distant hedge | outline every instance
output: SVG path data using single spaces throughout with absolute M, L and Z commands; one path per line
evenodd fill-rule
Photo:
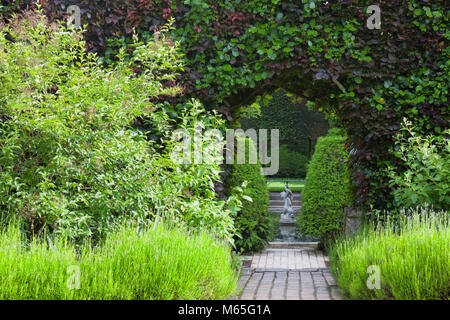
M 308 167 L 306 182 L 303 194 L 303 200 L 301 212 L 297 222 L 302 233 L 319 236 L 323 236 L 326 240 L 331 238 L 342 229 L 343 217 L 343 207 L 348 205 L 352 202 L 353 196 L 350 180 L 350 171 L 347 164 L 348 157 L 348 153 L 344 148 L 344 143 L 346 138 L 335 129 L 331 129 L 327 136 L 319 138 L 316 146 L 316 150 Z
M 266 103 L 261 103 L 260 115 L 255 117 L 247 117 L 244 115 L 240 122 L 243 128 L 268 129 L 280 129 L 280 144 L 285 145 L 291 150 L 306 156 L 309 160 L 311 156 L 310 152 L 313 152 L 318 137 L 326 135 L 329 125 L 324 114 L 318 111 L 309 109 L 304 100 L 301 102 L 293 102 L 287 95 L 286 91 L 280 90 L 273 94 L 270 100 Z M 283 169 L 282 165 L 279 169 Z
M 241 238 L 238 235 L 235 240 L 236 249 L 245 252 L 252 252 L 262 249 L 266 243 L 270 233 L 271 222 L 268 209 L 269 201 L 269 194 L 265 177 L 261 174 L 261 163 L 249 164 L 247 160 L 245 164 L 234 164 L 231 168 L 231 175 L 229 183 L 230 188 L 237 186 L 241 186 L 244 181 L 248 182 L 247 186 L 244 191 L 244 195 L 251 197 L 253 202 L 245 201 L 242 209 L 235 218 L 235 227 Z M 256 148 L 252 143 L 248 144 L 251 140 L 246 138 L 246 145 L 247 157 L 249 148 Z
M 289 149 L 286 145 L 281 145 L 279 149 L 279 162 L 280 160 L 279 170 L 276 176 L 285 177 L 291 177 L 302 178 L 306 176 L 306 167 L 309 159 L 306 155 L 299 153 Z

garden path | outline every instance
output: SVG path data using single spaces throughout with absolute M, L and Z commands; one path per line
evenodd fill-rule
M 243 271 L 238 283 L 240 295 L 233 299 L 248 300 L 341 300 L 342 296 L 328 268 L 328 257 L 318 250 L 314 249 L 317 243 L 313 242 L 271 242 L 265 249 L 250 256 L 243 256 Z M 271 209 L 280 205 L 275 193 L 271 193 Z M 281 225 L 289 224 L 289 221 L 281 220 Z M 296 212 L 299 208 L 300 204 L 294 203 L 298 206 Z

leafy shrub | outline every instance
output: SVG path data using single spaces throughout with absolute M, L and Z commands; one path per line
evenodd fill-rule
M 290 150 L 287 145 L 281 145 L 279 149 L 279 170 L 276 176 L 287 177 L 305 177 L 307 172 L 306 167 L 308 160 L 307 156 L 301 154 L 297 152 Z
M 391 165 L 388 170 L 391 179 L 390 184 L 394 189 L 393 193 L 395 200 L 394 205 L 398 208 L 404 208 L 429 205 L 438 210 L 450 208 L 450 141 L 448 137 L 450 130 L 445 131 L 438 135 L 423 137 L 414 132 L 410 122 L 404 120 L 403 134 L 397 136 L 396 149 L 395 154 L 406 168 L 404 171 L 399 167 L 395 168 Z
M 59 237 L 50 243 L 34 239 L 27 248 L 24 244 L 23 233 L 13 224 L 0 232 L 0 299 L 189 299 L 224 299 L 235 292 L 237 278 L 231 264 L 230 246 L 217 241 L 212 234 L 201 232 L 195 235 L 189 235 L 185 230 L 178 228 L 167 228 L 163 223 L 156 223 L 147 228 L 141 229 L 131 226 L 122 226 L 118 232 L 109 233 L 104 243 L 95 248 L 86 243 L 79 252 L 68 242 Z M 81 273 L 77 283 L 77 269 Z
M 330 130 L 330 134 L 324 137 L 319 137 L 315 152 L 308 167 L 306 182 L 302 196 L 302 208 L 297 223 L 302 233 L 312 235 L 323 236 L 327 239 L 331 238 L 337 233 L 342 230 L 343 218 L 343 207 L 349 205 L 352 200 L 352 193 L 350 181 L 350 173 L 347 162 L 348 158 L 348 154 L 344 148 L 345 137 L 341 135 L 335 130 Z
M 331 269 L 335 276 L 340 288 L 346 296 L 353 299 L 450 299 L 449 292 L 450 267 L 449 263 L 450 247 L 449 217 L 447 212 L 439 212 L 428 211 L 423 208 L 405 211 L 401 220 L 402 227 L 398 228 L 398 223 L 387 223 L 383 225 L 377 225 L 371 224 L 352 237 L 339 239 L 332 247 L 330 254 Z M 370 290 L 367 285 L 369 276 L 368 269 L 372 264 L 379 268 L 380 282 L 380 287 Z
M 80 40 L 81 34 L 68 30 L 61 26 L 49 26 L 42 15 L 31 14 L 25 19 L 18 19 L 0 30 L 2 57 L 0 61 L 0 75 L 3 85 L 0 92 L 2 122 L 0 129 L 0 142 L 3 146 L 0 152 L 1 175 L 0 190 L 0 204 L 7 213 L 20 216 L 30 221 L 30 230 L 36 232 L 47 226 L 60 232 L 68 232 L 72 238 L 103 235 L 108 226 L 115 217 L 138 216 L 145 218 L 151 216 L 153 207 L 149 197 L 149 181 L 155 180 L 147 168 L 151 166 L 147 151 L 149 146 L 141 134 L 127 129 L 135 117 L 146 112 L 150 106 L 145 102 L 149 94 L 161 94 L 158 82 L 147 71 L 138 77 L 134 76 L 131 63 L 122 62 L 112 69 L 101 69 L 95 62 L 95 56 L 84 53 L 84 43 Z M 167 71 L 175 72 L 176 60 L 170 57 L 176 49 L 160 43 L 146 45 L 136 44 L 136 56 L 135 63 L 139 63 L 139 56 L 145 55 L 145 63 L 149 68 L 163 69 L 155 56 L 159 54 L 167 58 Z
M 242 208 L 235 217 L 235 227 L 238 235 L 235 239 L 236 249 L 246 252 L 251 252 L 259 250 L 263 248 L 267 241 L 266 241 L 270 234 L 271 221 L 269 217 L 270 214 L 268 210 L 269 200 L 269 195 L 265 178 L 261 172 L 261 163 L 249 164 L 247 160 L 245 164 L 234 164 L 231 169 L 230 186 L 232 188 L 240 187 L 243 183 L 247 183 L 243 194 L 247 197 L 247 201 L 244 201 Z M 255 150 L 254 145 L 249 138 L 245 139 L 247 158 L 251 147 Z M 236 139 L 244 139 L 239 137 Z
M 2 215 L 20 217 L 28 221 L 27 229 L 35 234 L 47 229 L 79 241 L 86 237 L 100 239 L 115 225 L 125 220 L 144 222 L 157 216 L 164 216 L 168 222 L 184 224 L 192 228 L 212 230 L 218 237 L 231 241 L 234 233 L 233 223 L 226 203 L 215 200 L 214 185 L 219 179 L 220 168 L 214 164 L 189 164 L 181 167 L 171 159 L 170 154 L 176 144 L 171 142 L 171 125 L 166 114 L 148 102 L 150 97 L 177 92 L 177 86 L 165 87 L 160 81 L 173 80 L 181 66 L 178 57 L 178 49 L 165 35 L 169 28 L 163 28 L 158 37 L 145 44 L 135 38 L 133 54 L 126 59 L 124 52 L 119 52 L 116 65 L 106 68 L 98 64 L 95 55 L 85 53 L 82 34 L 58 25 L 49 25 L 42 15 L 31 14 L 24 19 L 20 19 L 0 28 L 0 106 L 0 208 Z M 208 128 L 222 125 L 218 117 L 200 110 L 198 101 L 185 104 L 185 122 L 180 126 L 193 127 L 195 120 Z M 133 123 L 141 116 L 147 117 L 153 126 L 165 133 L 166 148 L 162 151 L 146 139 L 145 133 L 133 128 Z M 140 66 L 143 70 L 136 75 L 135 66 Z
M 197 101 L 186 103 L 186 109 L 182 116 L 182 120 L 174 134 L 168 137 L 164 156 L 160 158 L 158 178 L 153 187 L 152 202 L 156 204 L 157 212 L 175 225 L 182 223 L 193 230 L 200 229 L 209 230 L 221 238 L 233 244 L 233 239 L 236 229 L 234 225 L 233 217 L 241 207 L 242 201 L 242 192 L 236 191 L 226 200 L 217 200 L 216 186 L 221 182 L 220 175 L 222 171 L 218 163 L 214 163 L 215 151 L 220 150 L 220 159 L 222 156 L 224 141 L 217 141 L 215 136 L 202 135 L 202 151 L 211 150 L 211 156 L 205 157 L 203 152 L 202 163 L 195 163 L 195 155 L 193 151 L 191 157 L 187 163 L 180 163 L 176 161 L 174 155 L 178 149 L 183 149 L 183 141 L 177 142 L 174 136 L 178 129 L 194 137 L 194 131 L 201 127 L 205 130 L 213 129 L 217 130 L 224 127 L 224 121 L 216 114 L 207 113 Z
M 342 128 L 332 127 L 334 128 L 330 128 L 327 133 L 327 136 L 344 136 L 345 134 L 344 130 Z

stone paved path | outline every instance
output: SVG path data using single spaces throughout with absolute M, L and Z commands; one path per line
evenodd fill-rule
M 252 300 L 340 300 L 342 296 L 328 268 L 328 259 L 321 251 L 313 249 L 317 243 L 313 242 L 287 242 L 292 238 L 290 233 L 285 237 L 280 229 L 282 236 L 282 241 L 269 243 L 269 247 L 251 256 L 243 257 L 244 263 L 248 266 L 243 269 L 242 275 L 238 283 L 240 295 L 231 299 Z M 283 201 L 278 192 L 271 192 L 269 211 L 275 213 L 283 211 Z M 285 226 L 294 226 L 290 229 L 296 230 L 296 224 L 295 219 L 280 216 L 281 230 Z M 301 193 L 294 193 L 293 207 L 296 213 L 301 209 Z
M 322 252 L 311 248 L 304 248 L 290 249 L 279 248 L 277 249 L 266 249 L 261 252 L 257 253 L 251 258 L 252 262 L 251 267 L 257 270 L 262 269 L 267 269 L 276 268 L 287 269 L 290 271 L 305 271 L 305 269 L 312 269 L 309 271 L 317 271 L 318 268 L 326 268 L 326 257 L 323 256 Z
M 326 266 L 327 262 L 327 258 L 320 251 L 309 248 L 300 248 L 296 249 L 266 249 L 247 258 L 252 261 L 250 268 L 244 268 L 243 273 L 239 281 L 239 288 L 242 289 L 240 296 L 236 299 L 247 300 L 337 300 L 342 299 L 341 294 L 331 274 Z

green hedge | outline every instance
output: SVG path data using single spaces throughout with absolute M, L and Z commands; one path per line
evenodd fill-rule
M 352 193 L 350 181 L 350 171 L 347 165 L 348 153 L 344 148 L 345 137 L 336 129 L 332 129 L 327 136 L 319 138 L 317 143 L 315 152 L 308 167 L 306 182 L 303 194 L 303 200 L 301 212 L 297 222 L 302 233 L 319 236 L 329 239 L 342 229 L 343 215 L 343 207 L 349 206 L 352 200 Z
M 247 186 L 244 191 L 244 195 L 252 198 L 252 202 L 245 200 L 242 208 L 235 218 L 235 227 L 239 235 L 235 240 L 236 248 L 238 251 L 251 252 L 262 249 L 267 242 L 270 232 L 271 221 L 269 215 L 268 207 L 269 203 L 269 195 L 266 180 L 261 171 L 261 164 L 248 164 L 247 160 L 245 164 L 236 164 L 232 165 L 231 169 L 230 188 L 240 186 L 247 180 Z M 249 143 L 250 139 L 246 139 L 246 149 L 248 157 Z M 255 148 L 252 142 L 249 147 Z
M 289 149 L 304 155 L 310 159 L 308 135 L 312 140 L 312 146 L 314 146 L 318 137 L 326 134 L 329 127 L 329 123 L 325 118 L 324 114 L 316 110 L 312 110 L 307 106 L 306 101 L 294 102 L 288 96 L 284 90 L 278 90 L 268 97 L 271 100 L 260 102 L 260 114 L 256 115 L 247 115 L 244 113 L 240 122 L 243 128 L 271 129 L 276 128 L 280 130 L 280 143 L 287 145 Z
M 280 162 L 279 169 L 277 176 L 284 177 L 298 177 L 304 178 L 307 172 L 306 168 L 308 161 L 308 157 L 298 152 L 289 149 L 288 145 L 281 145 L 279 149 L 279 158 Z
M 276 176 L 283 177 L 302 178 L 306 176 L 306 165 L 310 158 L 317 140 L 321 136 L 326 134 L 329 127 L 329 122 L 325 118 L 324 114 L 318 111 L 309 109 L 305 101 L 297 102 L 292 101 L 284 90 L 278 90 L 271 96 L 265 96 L 271 100 L 260 102 L 260 108 L 251 113 L 252 109 L 248 107 L 241 109 L 241 116 L 240 123 L 245 130 L 252 128 L 257 129 L 280 129 L 280 150 L 279 155 L 280 163 L 279 170 Z

